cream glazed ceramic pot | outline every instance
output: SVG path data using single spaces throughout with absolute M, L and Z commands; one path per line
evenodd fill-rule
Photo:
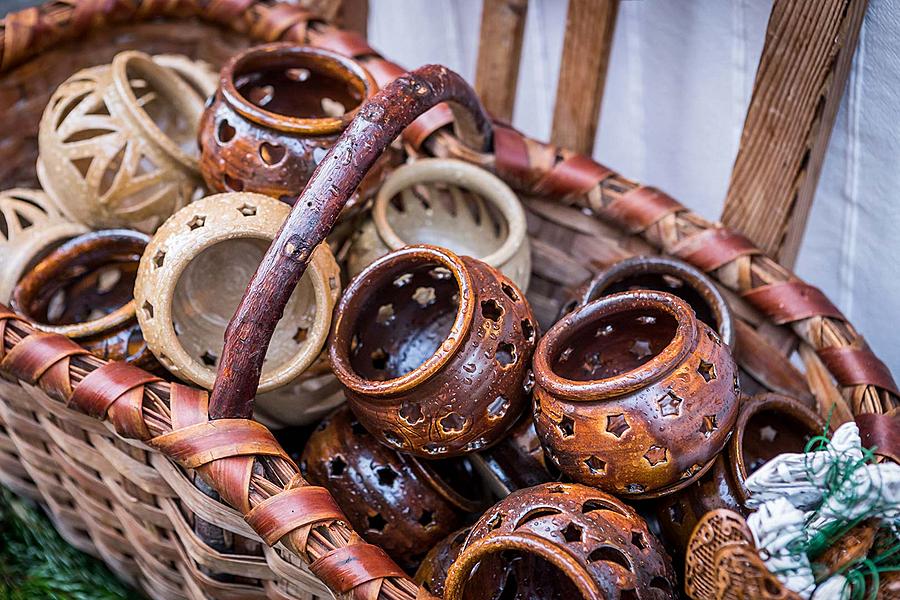
M 401 167 L 388 176 L 375 199 L 370 219 L 363 224 L 350 250 L 347 261 L 348 273 L 352 278 L 379 257 L 408 245 L 427 244 L 447 248 L 456 254 L 476 258 L 502 271 L 525 292 L 530 279 L 531 258 L 524 211 L 518 198 L 508 186 L 494 175 L 476 166 L 457 160 L 435 158 L 418 160 Z
M 177 377 L 208 389 L 212 389 L 226 328 L 253 273 L 290 210 L 289 206 L 270 197 L 251 193 L 223 193 L 203 198 L 181 209 L 159 228 L 141 259 L 135 286 L 136 312 L 147 343 L 162 365 Z M 300 424 L 313 420 L 343 400 L 335 387 L 308 380 L 314 375 L 321 375 L 321 368 L 305 373 L 320 357 L 329 332 L 333 308 L 340 292 L 339 268 L 326 243 L 314 250 L 310 265 L 294 291 L 268 349 L 258 390 L 257 406 L 268 422 L 275 425 Z M 266 403 L 271 393 L 272 407 Z

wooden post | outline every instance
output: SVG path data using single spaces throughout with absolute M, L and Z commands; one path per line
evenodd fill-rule
M 553 143 L 588 155 L 592 153 L 608 66 L 619 0 L 569 0 L 566 28 L 554 113 L 551 139 Z
M 722 216 L 723 223 L 743 232 L 761 248 L 787 267 L 792 267 L 798 252 L 842 94 L 846 84 L 868 0 L 775 0 L 767 29 L 765 42 Z
M 494 117 L 508 122 L 512 121 L 524 30 L 527 14 L 528 0 L 484 0 L 483 4 L 478 57 L 475 82 L 475 88 L 488 112 Z

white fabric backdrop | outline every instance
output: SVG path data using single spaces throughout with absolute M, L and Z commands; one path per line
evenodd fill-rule
M 594 157 L 629 177 L 658 186 L 708 218 L 718 219 L 736 152 L 771 7 L 771 0 L 630 0 L 621 3 Z M 848 87 L 841 105 L 797 268 L 799 276 L 822 288 L 866 337 L 873 349 L 900 378 L 900 347 L 895 342 L 895 326 L 900 320 L 900 238 L 893 234 L 900 225 L 900 205 L 895 200 L 900 181 L 900 3 L 895 0 L 870 0 Z M 474 82 L 481 0 L 371 0 L 369 31 L 372 45 L 407 68 L 433 62 L 446 64 Z M 567 3 L 563 0 L 531 0 L 513 124 L 538 139 L 549 138 Z

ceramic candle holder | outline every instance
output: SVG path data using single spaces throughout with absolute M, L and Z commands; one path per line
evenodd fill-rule
M 507 185 L 488 171 L 462 161 L 436 158 L 419 160 L 401 167 L 388 176 L 376 196 L 370 219 L 362 225 L 347 257 L 347 269 L 352 278 L 380 256 L 408 245 L 427 244 L 448 248 L 456 254 L 474 257 L 500 270 L 523 290 L 527 290 L 531 268 L 530 248 L 527 235 L 524 211 L 517 197 Z
M 330 352 L 334 372 L 346 388 L 349 404 L 360 421 L 382 443 L 427 458 L 454 456 L 484 448 L 497 441 L 518 418 L 527 401 L 523 383 L 536 340 L 535 319 L 521 291 L 505 276 L 482 262 L 431 246 L 415 246 L 396 251 L 377 260 L 351 282 L 338 307 Z
M 655 510 L 665 538 L 672 543 L 672 547 L 681 550 L 685 549 L 693 529 L 704 514 L 712 510 L 725 508 L 748 515 L 745 505 L 748 495 L 744 483 L 747 477 L 770 459 L 782 453 L 802 453 L 810 439 L 825 432 L 826 426 L 822 418 L 798 401 L 781 395 L 771 393 L 744 399 L 729 443 L 710 469 L 695 483 L 678 492 L 657 501 Z
M 226 327 L 263 255 L 289 212 L 288 205 L 259 194 L 229 193 L 214 195 L 194 202 L 171 217 L 155 234 L 141 260 L 135 287 L 138 318 L 150 348 L 161 362 L 173 375 L 208 389 L 212 387 Z M 267 360 L 259 385 L 259 405 L 265 411 L 265 393 L 292 383 L 319 357 L 328 335 L 333 307 L 340 290 L 338 267 L 327 245 L 320 245 L 313 253 L 309 269 L 297 285 L 267 352 Z M 293 411 L 304 421 L 305 408 L 302 394 L 298 394 Z
M 514 600 L 538 600 L 554 598 L 627 599 L 676 599 L 675 575 L 665 550 L 635 511 L 614 497 L 582 485 L 551 483 L 515 492 L 486 512 L 473 527 L 458 557 L 451 567 L 444 586 L 444 600 L 475 600 L 499 598 Z
M 652 497 L 674 492 L 696 480 L 708 469 L 725 444 L 737 416 L 739 393 L 737 369 L 727 345 L 708 327 L 697 319 L 686 302 L 671 294 L 644 290 L 607 296 L 579 308 L 552 327 L 538 345 L 534 360 L 534 412 L 536 428 L 550 459 L 570 478 L 621 496 Z
M 37 173 L 43 188 L 71 218 L 95 228 L 126 227 L 152 233 L 160 223 L 194 197 L 200 185 L 197 163 L 196 135 L 203 104 L 201 96 L 173 71 L 154 62 L 148 55 L 133 50 L 117 54 L 111 65 L 94 67 L 78 72 L 59 86 L 51 98 L 40 122 Z
M 421 461 L 401 454 L 381 444 L 362 427 L 347 407 L 342 407 L 323 421 L 311 437 L 303 452 L 301 465 L 311 482 L 328 488 L 354 527 L 369 542 L 382 548 L 405 567 L 414 569 L 428 550 L 449 533 L 460 526 L 465 515 L 476 510 L 480 503 L 480 494 L 471 499 L 463 496 L 478 491 L 478 484 L 474 485 L 470 467 L 463 458 L 435 462 Z
M 40 190 L 17 188 L 0 192 L 0 303 L 8 304 L 15 286 L 25 272 L 48 253 L 64 241 L 86 232 L 87 228 L 64 217 L 50 198 Z
M 356 61 L 325 50 L 286 43 L 273 43 L 251 47 L 232 58 L 221 70 L 219 89 L 204 113 L 200 127 L 201 171 L 209 188 L 216 191 L 244 191 L 261 193 L 291 203 L 302 190 L 315 168 L 356 114 L 360 105 L 378 90 L 374 80 Z M 359 188 L 365 190 L 382 176 L 376 168 Z
M 710 327 L 730 346 L 734 347 L 734 333 L 733 318 L 728 304 L 711 279 L 695 268 L 681 260 L 660 256 L 637 256 L 617 262 L 598 274 L 578 290 L 576 299 L 565 306 L 560 317 L 577 307 L 611 294 L 642 289 L 657 290 L 673 294 L 688 302 L 698 319 Z
M 84 234 L 64 243 L 41 260 L 24 275 L 15 288 L 12 299 L 14 309 L 33 322 L 38 329 L 68 336 L 96 355 L 109 360 L 125 360 L 147 368 L 155 367 L 156 363 L 143 338 L 136 319 L 133 289 L 139 260 L 149 240 L 145 234 L 128 230 L 107 230 Z

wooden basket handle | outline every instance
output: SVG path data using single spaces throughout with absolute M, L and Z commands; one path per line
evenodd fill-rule
M 413 120 L 438 103 L 449 102 L 454 112 L 457 133 L 466 144 L 480 151 L 490 148 L 492 132 L 490 120 L 473 89 L 456 73 L 440 65 L 427 65 L 396 79 L 367 101 L 316 169 L 262 260 L 226 330 L 224 348 L 210 400 L 210 418 L 250 418 L 264 358 L 274 330 L 293 291 L 303 274 L 315 247 L 326 239 L 343 207 L 371 166 L 387 147 Z

